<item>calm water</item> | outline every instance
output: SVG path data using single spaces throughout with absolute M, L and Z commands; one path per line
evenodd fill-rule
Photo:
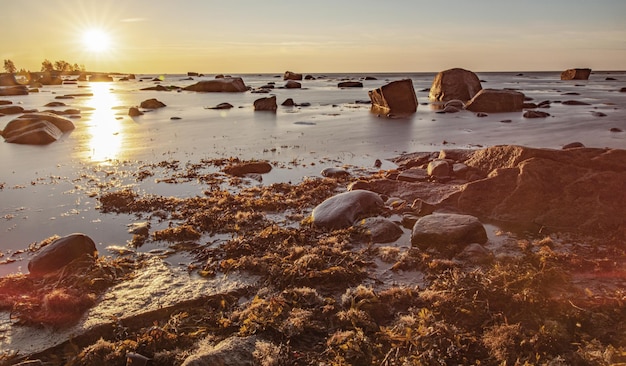
M 50 236 L 81 232 L 91 235 L 103 250 L 108 245 L 124 245 L 131 238 L 126 226 L 138 219 L 132 216 L 99 214 L 95 195 L 102 189 L 102 183 L 116 180 L 116 188 L 128 184 L 143 192 L 181 196 L 199 195 L 206 187 L 194 182 L 176 185 L 157 182 L 158 175 L 138 183 L 130 176 L 143 165 L 168 160 L 197 163 L 202 159 L 235 156 L 244 159 L 264 159 L 288 165 L 289 169 L 276 169 L 265 177 L 263 185 L 278 181 L 297 181 L 304 176 L 317 176 L 324 167 L 348 164 L 370 168 L 376 159 L 382 160 L 407 152 L 511 144 L 555 148 L 574 141 L 579 141 L 590 147 L 626 148 L 626 133 L 609 132 L 612 127 L 626 131 L 626 94 L 618 91 L 626 85 L 626 72 L 593 72 L 589 81 L 560 81 L 559 72 L 479 73 L 484 88 L 512 88 L 520 90 L 536 102 L 578 100 L 592 104 L 585 106 L 568 106 L 554 103 L 547 111 L 553 116 L 543 119 L 523 119 L 521 113 L 492 114 L 480 119 L 470 112 L 442 115 L 428 102 L 428 91 L 435 73 L 395 74 L 314 74 L 317 80 L 303 80 L 303 89 L 274 89 L 270 95 L 276 95 L 279 106 L 277 113 L 253 111 L 253 101 L 268 94 L 240 93 L 209 93 L 140 91 L 156 84 L 148 79 L 139 82 L 140 77 L 154 77 L 159 75 L 138 75 L 135 81 L 54 86 L 47 86 L 27 96 L 1 97 L 29 109 L 51 109 L 43 106 L 60 95 L 93 92 L 93 96 L 62 100 L 67 106 L 52 109 L 79 108 L 83 116 L 75 121 L 76 129 L 61 140 L 47 146 L 28 146 L 0 143 L 0 261 L 17 261 L 0 266 L 0 275 L 25 270 L 29 255 L 14 253 Z M 367 91 L 402 78 L 412 78 L 420 105 L 416 114 L 407 119 L 388 119 L 371 113 L 368 106 L 356 101 L 369 100 Z M 135 118 L 127 116 L 128 108 L 150 98 L 157 98 L 168 106 Z M 278 87 L 284 85 L 281 75 L 232 75 L 243 77 L 245 83 L 254 88 L 274 81 Z M 212 79 L 213 74 L 190 82 L 185 75 L 164 75 L 162 85 L 186 86 L 200 79 Z M 359 80 L 371 75 L 378 80 L 363 80 L 364 88 L 339 89 L 336 84 L 343 79 Z M 297 103 L 310 103 L 309 107 L 281 107 L 280 103 L 290 97 Z M 228 111 L 205 109 L 226 101 L 236 107 Z M 14 116 L 0 117 L 0 129 L 4 127 Z M 596 117 L 591 112 L 604 112 L 607 117 Z M 383 168 L 391 168 L 393 164 L 385 162 Z

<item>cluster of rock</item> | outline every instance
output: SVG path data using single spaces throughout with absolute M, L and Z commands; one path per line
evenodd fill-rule
M 371 233 L 373 242 L 396 241 L 403 233 L 402 227 L 411 231 L 411 244 L 423 250 L 434 250 L 448 257 L 467 256 L 469 251 L 481 260 L 490 256 L 482 246 L 489 240 L 481 220 L 509 223 L 545 232 L 571 232 L 599 237 L 626 237 L 626 193 L 622 182 L 626 181 L 626 150 L 612 149 L 574 148 L 563 150 L 541 149 L 516 146 L 495 146 L 479 150 L 444 150 L 438 153 L 414 153 L 396 159 L 399 169 L 387 172 L 385 177 L 353 182 L 346 192 L 335 195 L 317 206 L 311 214 L 314 225 L 332 229 L 361 225 Z M 394 222 L 385 218 L 390 212 L 402 215 L 402 222 Z

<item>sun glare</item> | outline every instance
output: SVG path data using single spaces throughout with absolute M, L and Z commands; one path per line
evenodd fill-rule
M 111 45 L 111 41 L 110 37 L 107 33 L 100 29 L 88 29 L 83 35 L 83 39 L 82 39 L 84 47 L 89 51 L 93 52 L 98 53 L 104 52 L 109 50 Z

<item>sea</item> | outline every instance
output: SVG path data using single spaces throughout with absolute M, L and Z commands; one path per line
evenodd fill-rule
M 482 118 L 469 111 L 441 115 L 441 105 L 428 100 L 428 92 L 436 73 L 343 73 L 311 74 L 312 79 L 301 81 L 302 89 L 286 89 L 282 74 L 237 74 L 252 91 L 269 84 L 275 85 L 268 93 L 200 93 L 177 90 L 200 80 L 214 79 L 214 74 L 190 77 L 185 74 L 136 74 L 134 79 L 122 82 L 117 74 L 112 82 L 73 82 L 56 86 L 44 86 L 26 96 L 0 97 L 30 111 L 80 109 L 80 115 L 72 119 L 77 128 L 50 145 L 36 146 L 0 143 L 0 276 L 12 273 L 26 273 L 28 260 L 32 255 L 28 248 L 51 236 L 82 232 L 93 238 L 102 253 L 111 247 L 126 247 L 131 237 L 128 226 L 141 219 L 130 215 L 101 213 L 97 197 L 106 190 L 129 188 L 144 193 L 182 197 L 201 195 L 206 186 L 203 182 L 193 181 L 175 184 L 157 175 L 138 180 L 136 173 L 174 162 L 183 166 L 221 158 L 257 159 L 270 161 L 276 168 L 259 179 L 246 183 L 261 185 L 279 182 L 297 183 L 303 179 L 321 176 L 321 170 L 330 167 L 376 171 L 375 160 L 382 161 L 381 170 L 396 167 L 389 159 L 405 153 L 446 149 L 473 149 L 503 144 L 559 149 L 566 144 L 578 141 L 588 147 L 607 148 L 626 148 L 626 93 L 620 92 L 626 85 L 626 71 L 594 71 L 588 80 L 561 81 L 559 72 L 478 72 L 483 88 L 512 89 L 524 93 L 530 102 L 551 101 L 547 118 L 527 119 L 520 113 L 491 113 Z M 384 116 L 370 110 L 368 91 L 400 79 L 412 79 L 419 105 L 416 114 L 403 117 Z M 162 101 L 167 107 L 146 111 L 142 116 L 128 117 L 128 109 L 152 98 Z M 275 112 L 254 111 L 253 101 L 269 96 L 277 96 L 278 108 Z M 338 88 L 341 81 L 362 81 L 363 88 Z M 141 249 L 156 254 L 168 251 L 157 243 Z M 141 90 L 155 85 L 172 86 L 170 91 Z M 0 129 L 17 116 L 0 116 Z M 232 109 L 210 109 L 221 103 L 231 103 Z M 64 102 L 65 106 L 45 107 L 53 101 Z M 280 105 L 289 98 L 297 105 L 289 107 Z M 570 105 L 564 101 L 580 101 L 583 105 Z M 177 264 L 184 265 L 184 259 L 176 257 Z M 65 100 L 56 97 L 75 95 Z

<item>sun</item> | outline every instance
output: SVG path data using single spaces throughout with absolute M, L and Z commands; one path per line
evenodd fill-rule
M 83 34 L 82 41 L 83 45 L 88 51 L 96 53 L 101 53 L 110 50 L 111 44 L 111 39 L 108 33 L 107 33 L 101 29 L 87 29 Z

